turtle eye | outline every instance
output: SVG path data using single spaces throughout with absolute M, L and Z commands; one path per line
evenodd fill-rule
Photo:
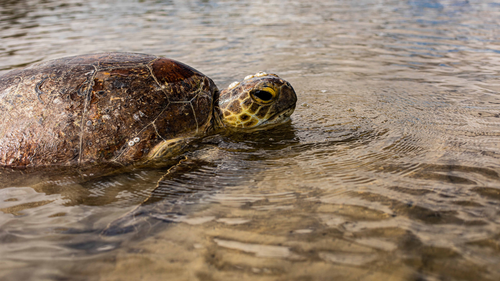
M 270 103 L 273 99 L 275 96 L 275 92 L 271 90 L 272 91 L 268 91 L 267 89 L 265 90 L 256 90 L 251 92 L 251 94 L 252 98 L 258 102 L 263 103 Z

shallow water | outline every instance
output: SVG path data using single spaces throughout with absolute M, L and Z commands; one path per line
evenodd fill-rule
M 301 0 L 233 1 L 100 1 L 24 1 L 0 1 L 0 73 L 39 61 L 70 55 L 106 51 L 132 51 L 167 56 L 186 63 L 209 75 L 222 89 L 233 81 L 261 70 L 275 72 L 292 83 L 300 100 L 291 122 L 273 130 L 240 136 L 224 134 L 206 137 L 164 167 L 125 171 L 108 175 L 69 170 L 62 173 L 27 173 L 2 171 L 0 193 L 0 280 L 446 280 L 499 280 L 500 272 L 500 5 L 491 1 L 305 1 Z

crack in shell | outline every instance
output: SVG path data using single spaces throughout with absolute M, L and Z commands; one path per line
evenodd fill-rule
M 98 71 L 97 67 L 93 64 L 94 70 L 92 73 L 88 73 L 86 74 L 91 74 L 91 78 L 87 77 L 87 78 L 86 82 L 90 84 L 86 93 L 85 94 L 85 104 L 83 109 L 82 116 L 80 138 L 79 153 L 78 162 L 80 165 L 82 160 L 84 129 L 85 131 L 83 123 L 84 124 L 86 116 L 87 108 L 90 102 L 90 95 L 91 95 L 94 84 L 94 78 Z M 81 87 L 78 90 L 80 93 Z

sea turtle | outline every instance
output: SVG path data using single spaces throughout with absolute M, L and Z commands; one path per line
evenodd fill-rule
M 291 85 L 276 75 L 261 72 L 247 77 L 241 82 L 236 82 L 220 93 L 211 79 L 189 66 L 171 59 L 144 54 L 130 53 L 101 53 L 68 57 L 35 64 L 25 68 L 11 71 L 0 77 L 0 167 L 24 167 L 90 165 L 101 163 L 116 163 L 120 164 L 143 163 L 166 156 L 177 151 L 192 139 L 224 129 L 237 130 L 253 130 L 287 121 L 295 108 L 297 97 Z

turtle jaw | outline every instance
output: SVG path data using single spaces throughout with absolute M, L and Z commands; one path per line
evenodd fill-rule
M 291 121 L 290 115 L 291 116 L 295 109 L 295 105 L 291 107 L 282 111 L 282 112 L 277 113 L 266 120 L 264 120 L 257 124 L 257 127 L 254 129 L 266 129 L 286 123 Z

